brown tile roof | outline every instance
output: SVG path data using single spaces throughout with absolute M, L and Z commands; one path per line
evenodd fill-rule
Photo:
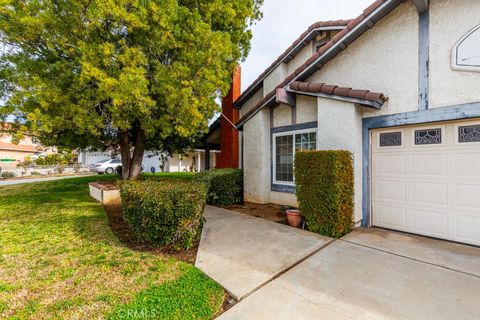
M 334 85 L 330 85 L 323 83 L 314 83 L 295 81 L 290 84 L 290 89 L 296 91 L 312 93 L 321 93 L 327 95 L 331 95 L 349 98 L 365 100 L 377 103 L 381 105 L 389 99 L 382 93 L 371 92 L 368 90 L 364 90 L 354 89 L 346 87 L 342 87 Z
M 291 59 L 312 40 L 315 35 L 313 31 L 324 28 L 331 27 L 345 28 L 352 20 L 330 20 L 328 21 L 322 21 L 316 22 L 308 27 L 308 29 L 299 36 L 271 65 L 254 80 L 252 84 L 248 87 L 244 91 L 238 98 L 235 102 L 239 102 L 247 98 L 253 94 L 252 90 L 258 90 L 262 85 L 263 80 L 277 65 L 283 61 L 291 54 Z M 295 51 L 293 55 L 291 51 Z
M 38 148 L 36 146 L 30 145 L 23 145 L 19 144 L 19 145 L 11 143 L 4 142 L 0 141 L 0 150 L 9 150 L 27 152 L 34 152 L 38 151 Z
M 341 43 L 346 40 L 348 34 L 363 22 L 366 21 L 368 28 L 364 28 L 349 42 L 351 43 L 370 28 L 374 26 L 375 23 L 386 15 L 405 0 L 377 0 L 364 10 L 359 16 L 348 23 L 346 28 L 333 37 L 330 41 L 323 46 L 311 57 L 307 61 L 301 65 L 285 79 L 243 116 L 239 120 L 236 124 L 238 128 L 254 114 L 270 102 L 277 88 L 283 88 L 293 80 L 297 80 L 301 76 L 304 78 L 312 74 L 314 71 L 309 74 L 304 75 L 312 65 L 318 70 L 327 62 L 333 59 L 338 53 L 346 48 L 346 44 Z M 372 14 L 384 4 L 389 2 L 392 7 L 387 10 L 378 10 L 378 19 L 375 20 Z M 338 52 L 329 55 L 325 54 L 334 46 L 339 46 Z M 325 61 L 317 61 L 323 56 L 325 57 Z

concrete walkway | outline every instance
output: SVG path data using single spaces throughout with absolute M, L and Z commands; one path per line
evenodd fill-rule
M 236 300 L 243 298 L 297 263 L 320 249 L 332 241 L 332 239 L 276 223 L 208 205 L 205 212 L 206 221 L 203 230 L 195 265 L 205 273 L 222 285 Z
M 208 207 L 206 223 L 196 265 L 241 299 L 236 305 L 220 316 L 220 320 L 247 319 L 297 320 L 310 319 L 478 319 L 480 312 L 480 248 L 466 246 L 378 229 L 358 229 L 342 239 L 335 241 L 281 225 L 221 209 Z
M 66 176 L 56 177 L 52 177 L 42 178 L 44 177 L 34 178 L 15 179 L 11 180 L 0 180 L 0 187 L 3 186 L 15 185 L 22 184 L 40 182 L 51 181 L 65 179 L 83 177 L 88 176 L 92 176 L 89 174 L 84 174 L 82 175 Z

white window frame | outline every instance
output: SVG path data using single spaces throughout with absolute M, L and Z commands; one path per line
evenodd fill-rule
M 295 158 L 295 135 L 299 134 L 310 133 L 316 133 L 316 144 L 315 149 L 318 150 L 318 132 L 317 128 L 313 128 L 309 129 L 305 129 L 284 132 L 274 133 L 272 136 L 272 168 L 273 166 L 272 174 L 272 178 L 273 184 L 291 186 L 295 186 L 295 177 L 293 177 L 293 181 L 282 181 L 276 179 L 276 139 L 277 137 L 293 135 L 293 161 Z

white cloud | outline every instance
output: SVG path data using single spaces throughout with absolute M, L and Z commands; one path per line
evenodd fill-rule
M 265 0 L 262 10 L 264 18 L 252 27 L 253 37 L 251 51 L 245 62 L 241 64 L 242 70 L 242 90 L 246 89 L 276 58 L 312 24 L 317 21 L 344 19 L 356 18 L 361 12 L 373 2 L 372 0 Z

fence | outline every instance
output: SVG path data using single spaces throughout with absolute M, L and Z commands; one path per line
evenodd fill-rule
M 35 176 L 42 176 L 56 174 L 70 174 L 84 172 L 88 172 L 89 168 L 85 166 L 79 165 L 51 165 L 47 166 L 0 166 L 0 177 L 12 177 Z

